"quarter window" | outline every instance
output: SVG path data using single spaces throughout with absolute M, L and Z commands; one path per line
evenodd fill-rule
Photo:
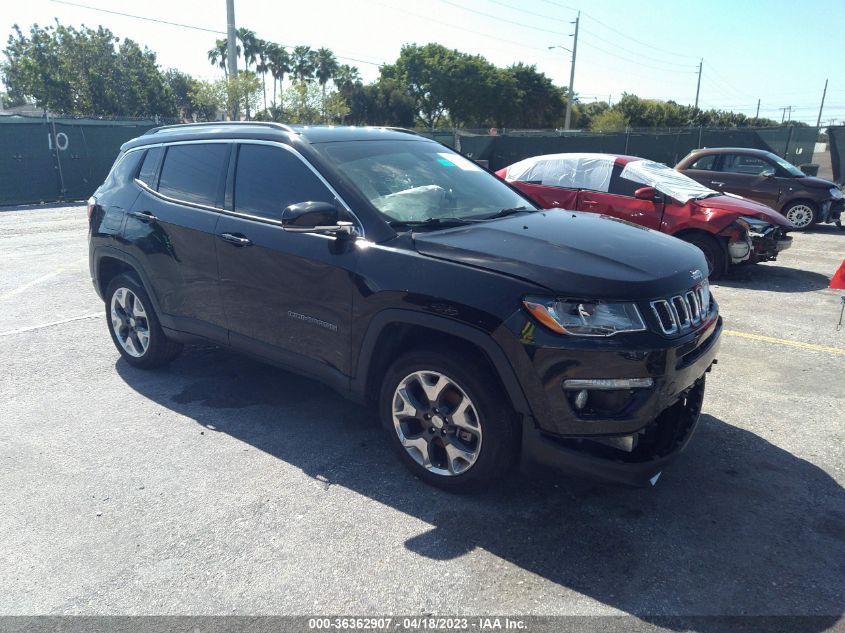
M 155 189 L 155 178 L 159 163 L 163 153 L 163 147 L 154 147 L 147 151 L 138 176 L 139 180 L 151 188 Z
M 703 170 L 707 170 L 711 171 L 714 170 L 717 155 L 711 154 L 702 157 L 697 160 L 691 165 L 687 168 L 690 169 Z
M 282 212 L 288 205 L 310 201 L 335 202 L 334 196 L 311 170 L 296 156 L 290 152 L 278 147 L 256 144 L 242 144 L 239 149 L 234 186 L 234 210 L 239 212 L 280 221 Z
M 170 146 L 166 152 L 159 182 L 159 192 L 182 201 L 212 206 L 216 205 L 220 189 L 225 177 L 229 144 L 191 144 Z

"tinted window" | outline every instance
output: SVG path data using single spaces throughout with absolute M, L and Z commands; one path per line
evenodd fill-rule
M 123 155 L 118 158 L 115 163 L 101 188 L 105 189 L 117 186 L 131 181 L 137 171 L 142 152 L 131 152 Z
M 755 156 L 739 154 L 724 154 L 721 171 L 735 173 L 750 175 L 760 175 L 765 171 L 771 171 L 775 169 L 769 162 Z
M 334 202 L 334 196 L 311 170 L 296 156 L 287 150 L 268 145 L 244 144 L 240 146 L 236 170 L 234 192 L 234 207 L 236 211 L 273 219 L 280 220 L 283 209 L 292 204 L 310 201 Z
M 712 154 L 701 157 L 688 167 L 688 169 L 707 170 L 713 170 L 716 162 L 717 155 Z
M 229 144 L 191 144 L 189 145 L 175 145 L 168 148 L 164 161 L 159 182 L 159 191 L 163 194 L 184 201 L 207 205 L 215 205 L 220 187 L 225 178 L 226 160 L 229 148 Z
M 624 196 L 633 197 L 636 190 L 647 185 L 620 177 L 624 166 L 622 165 L 614 165 L 609 185 L 609 193 Z
M 159 163 L 163 154 L 163 147 L 155 147 L 146 151 L 146 154 L 137 178 L 151 188 L 155 188 L 156 184 L 154 179 L 156 174 Z

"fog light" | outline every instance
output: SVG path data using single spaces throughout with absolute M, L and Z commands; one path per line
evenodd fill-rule
M 588 398 L 588 391 L 583 389 L 578 392 L 575 398 L 574 403 L 575 407 L 579 410 L 583 409 L 586 405 Z
M 628 379 L 571 379 L 563 381 L 563 389 L 568 390 L 584 390 L 588 389 L 601 390 L 615 390 L 645 388 L 649 388 L 653 386 L 654 382 L 652 378 L 632 378 Z M 576 404 L 581 395 L 580 392 L 576 398 Z M 583 401 L 586 402 L 586 394 Z

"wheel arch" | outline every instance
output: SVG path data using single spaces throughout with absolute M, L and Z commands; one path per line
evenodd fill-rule
M 730 265 L 730 259 L 728 251 L 728 244 L 729 238 L 724 235 L 712 233 L 701 229 L 693 228 L 687 228 L 674 233 L 673 236 L 689 243 L 689 237 L 695 237 L 702 238 L 716 244 L 723 256 L 722 271 L 715 271 L 717 276 L 726 272 Z
M 490 335 L 474 327 L 445 318 L 401 309 L 388 309 L 379 313 L 372 319 L 364 336 L 358 357 L 355 376 L 351 382 L 351 390 L 358 400 L 367 401 L 377 396 L 378 388 L 387 369 L 398 354 L 414 347 L 430 346 L 435 343 L 446 344 L 465 353 L 475 353 L 487 365 L 499 381 L 515 411 L 520 414 L 531 415 L 529 404 L 513 369 L 504 352 Z
M 94 253 L 93 257 L 94 261 L 93 270 L 96 276 L 94 282 L 97 290 L 101 297 L 105 299 L 106 290 L 112 279 L 119 274 L 132 273 L 136 275 L 146 291 L 160 320 L 165 315 L 162 315 L 154 289 L 147 274 L 136 258 L 119 250 L 108 247 L 100 247 Z

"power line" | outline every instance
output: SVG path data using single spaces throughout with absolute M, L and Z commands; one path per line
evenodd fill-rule
M 605 23 L 600 20 L 593 15 L 587 12 L 582 12 L 592 20 L 617 34 L 652 50 L 672 55 L 676 57 L 685 57 L 693 59 L 698 58 L 699 56 L 680 53 L 659 47 L 653 45 L 633 37 L 628 34 Z M 551 0 L 541 0 L 548 4 L 554 6 L 575 11 L 576 9 L 567 5 Z
M 462 6 L 450 0 L 439 0 L 440 2 L 457 8 L 461 10 L 479 15 L 496 20 L 506 22 L 511 25 L 515 25 L 521 27 L 530 29 L 534 31 L 540 31 L 565 37 L 568 37 L 568 33 L 561 32 L 534 26 L 527 24 L 506 19 L 496 15 Z
M 653 63 L 648 64 L 632 60 L 631 58 L 623 55 L 600 48 L 592 43 L 592 47 L 602 50 L 608 54 L 616 57 L 644 67 L 683 73 L 690 72 L 691 66 L 684 64 L 678 64 L 667 62 L 657 62 L 668 64 L 677 68 L 662 68 L 658 66 L 654 66 Z M 637 53 L 617 46 L 613 43 L 599 37 L 591 32 L 587 31 L 585 33 L 589 39 L 595 39 L 608 44 L 620 50 L 629 52 L 633 55 L 642 56 Z M 684 71 L 679 69 L 684 67 Z
M 169 21 L 126 13 L 116 11 L 63 0 L 49 0 L 55 3 L 87 9 L 100 12 L 157 23 L 200 31 L 218 34 L 222 35 L 226 35 L 226 31 L 222 31 L 218 29 L 213 29 Z

